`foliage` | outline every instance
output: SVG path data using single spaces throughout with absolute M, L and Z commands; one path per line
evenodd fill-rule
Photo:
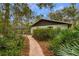
M 64 56 L 69 55 L 77 55 L 75 56 L 79 55 L 79 51 L 78 53 L 79 49 L 79 31 L 78 30 L 74 30 L 73 28 L 73 30 L 69 29 L 67 30 L 61 31 L 61 33 L 55 37 L 49 42 L 50 44 L 50 49 L 55 52 L 55 55 L 66 55 Z
M 23 47 L 23 43 L 24 37 L 23 39 L 22 35 L 17 34 L 13 32 L 9 32 L 7 35 L 7 36 L 2 35 L 2 37 L 0 34 L 0 55 L 3 56 L 13 56 L 18 55 L 16 56 L 20 55 L 21 51 L 21 50 Z
M 21 30 L 15 30 L 14 32 L 13 28 L 18 26 L 18 24 L 27 26 L 26 27 L 26 28 L 25 32 L 29 32 L 30 30 L 30 25 L 29 23 L 31 18 L 32 20 L 32 16 L 36 16 L 35 17 L 34 19 L 38 19 L 37 20 L 41 18 L 43 18 L 44 15 L 39 16 L 39 15 L 37 16 L 36 14 L 32 14 L 33 12 L 29 7 L 28 5 L 30 4 L 11 4 L 7 3 L 5 4 L 0 4 L 0 55 L 12 55 L 10 56 L 14 55 L 12 56 L 16 55 L 20 55 L 20 52 L 22 48 L 23 44 L 23 39 L 22 34 L 21 36 L 23 30 L 19 31 Z M 55 30 L 51 28 L 43 29 L 38 29 L 34 30 L 33 36 L 38 39 L 41 40 L 50 40 L 50 46 L 51 50 L 55 51 L 55 54 L 58 55 L 79 55 L 79 39 L 78 41 L 79 35 L 79 28 L 78 28 L 79 26 L 75 26 L 74 29 L 67 30 L 63 30 L 63 31 L 59 29 L 55 29 Z M 59 20 L 63 20 L 63 18 L 67 16 L 69 18 L 66 18 L 66 20 L 70 18 L 74 20 L 78 20 L 79 16 L 78 17 L 79 12 L 77 8 L 74 8 L 77 6 L 74 4 L 70 4 L 70 6 L 63 9 L 57 12 L 57 10 L 55 13 L 51 13 L 51 12 L 50 13 L 49 17 L 52 19 Z M 44 3 L 40 4 L 36 4 L 38 7 L 42 9 L 43 8 L 48 8 L 49 10 L 52 11 L 54 6 L 56 5 L 52 4 L 48 4 L 50 3 L 43 4 Z M 16 33 L 19 32 L 18 34 Z M 12 20 L 13 18 L 13 22 Z
M 70 41 L 72 42 L 67 42 L 61 45 L 56 54 L 58 55 L 69 56 L 79 56 L 79 39 L 75 40 Z
M 57 12 L 51 13 L 49 14 L 49 18 L 53 20 L 58 20 L 62 21 L 63 16 L 62 12 L 58 11 Z M 53 16 L 53 17 L 52 18 L 52 16 Z
M 60 10 L 57 10 L 53 12 L 49 13 L 48 17 L 52 20 L 52 19 L 55 20 L 67 21 L 68 22 L 74 21 L 74 26 L 76 21 L 77 23 L 77 21 L 79 17 L 79 12 L 77 8 L 76 9 L 76 4 L 75 3 L 71 3 L 69 6 L 64 8 Z M 52 18 L 52 16 L 53 16 L 53 17 Z
M 0 34 L 2 31 L 2 20 L 0 18 Z
M 37 28 L 39 29 L 35 29 L 33 32 L 33 36 L 39 40 L 48 40 L 55 37 L 60 31 L 60 29 L 56 29 L 54 30 L 53 28 L 49 28 L 41 29 Z
M 64 14 L 69 16 L 70 17 L 74 17 L 75 18 L 76 14 L 77 16 L 76 9 L 77 11 L 76 7 L 76 4 L 70 4 L 70 6 L 68 7 L 63 9 Z M 73 20 L 74 20 L 75 19 L 73 19 Z
M 56 5 L 52 3 L 40 3 L 38 4 L 37 4 L 40 8 L 45 7 L 49 7 L 51 9 Z

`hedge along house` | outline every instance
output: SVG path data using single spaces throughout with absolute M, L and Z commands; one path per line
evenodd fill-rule
M 34 24 L 32 25 L 31 30 L 31 34 L 32 34 L 34 29 L 41 28 L 51 28 L 56 29 L 54 28 L 66 29 L 70 27 L 71 27 L 72 24 L 67 22 L 58 21 L 54 20 L 50 20 L 42 19 L 40 20 Z

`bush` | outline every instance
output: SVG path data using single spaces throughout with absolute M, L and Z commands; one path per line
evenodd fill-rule
M 34 30 L 33 35 L 36 39 L 43 40 L 49 40 L 49 43 L 50 47 L 49 45 L 50 50 L 52 50 L 55 54 L 56 55 L 62 56 L 60 55 L 65 56 L 79 56 L 79 26 L 75 26 L 74 28 L 62 30 L 58 29 L 48 28 L 42 29 L 38 29 Z
M 67 42 L 63 44 L 61 44 L 59 49 L 57 50 L 56 54 L 62 56 L 60 55 L 67 56 L 79 56 L 79 40 L 72 40 L 72 42 Z
M 23 47 L 23 43 L 24 37 L 23 39 L 22 35 L 16 34 L 13 32 L 9 32 L 7 35 L 7 36 L 0 37 L 0 56 L 13 56 L 18 55 L 16 56 L 20 55 L 21 50 Z
M 33 36 L 37 39 L 40 40 L 48 40 L 55 37 L 60 31 L 60 29 L 56 29 L 54 30 L 53 28 L 49 28 L 41 29 L 37 28 L 39 29 L 35 29 L 33 32 Z
M 79 51 L 78 53 L 79 49 L 79 31 L 77 30 L 62 30 L 64 31 L 60 31 L 62 32 L 49 42 L 50 44 L 50 49 L 55 52 L 55 55 L 79 55 Z

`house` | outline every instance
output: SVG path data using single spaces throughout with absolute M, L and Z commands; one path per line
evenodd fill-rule
M 52 20 L 40 19 L 40 20 L 32 25 L 31 29 L 31 33 L 33 33 L 33 30 L 39 28 L 45 28 L 49 27 L 50 28 L 55 28 L 53 29 L 57 28 L 66 29 L 70 27 L 71 27 L 72 24 L 67 22 L 60 21 Z

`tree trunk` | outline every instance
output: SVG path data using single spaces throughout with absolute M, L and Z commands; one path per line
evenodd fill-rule
M 9 4 L 7 3 L 8 4 L 3 4 L 3 14 L 2 12 L 3 16 L 2 14 L 3 27 L 3 32 L 2 32 L 5 37 L 8 33 L 9 23 Z

